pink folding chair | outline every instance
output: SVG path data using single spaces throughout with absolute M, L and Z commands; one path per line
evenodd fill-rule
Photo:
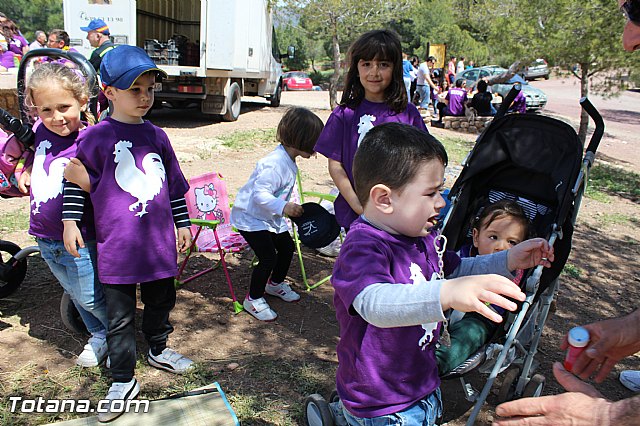
M 227 253 L 240 253 L 249 246 L 239 233 L 234 231 L 230 222 L 230 208 L 226 184 L 220 174 L 216 172 L 211 172 L 206 174 L 189 179 L 189 191 L 185 196 L 188 210 L 192 225 L 193 242 L 185 258 L 180 267 L 176 281 L 178 286 L 189 282 L 222 266 L 232 298 L 235 313 L 242 311 L 243 307 L 241 303 L 237 301 L 225 259 Z M 210 267 L 181 280 L 183 272 L 190 257 L 194 252 L 205 252 L 216 253 L 220 256 Z

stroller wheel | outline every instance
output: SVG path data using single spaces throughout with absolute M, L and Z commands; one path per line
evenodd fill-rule
M 305 424 L 309 426 L 333 426 L 334 423 L 328 403 L 320 394 L 312 394 L 307 397 L 304 404 L 305 410 Z
M 337 402 L 341 399 L 339 397 L 336 389 L 334 389 L 331 393 L 329 397 L 329 401 L 327 402 L 332 403 Z
M 517 382 L 520 375 L 520 370 L 519 366 L 514 368 L 510 368 L 505 374 L 498 395 L 498 403 L 501 403 L 509 401 L 513 399 Z
M 544 376 L 540 374 L 535 374 L 526 385 L 523 391 L 522 398 L 531 397 L 537 397 L 541 396 L 543 390 L 545 385 L 546 380 Z
M 63 324 L 69 329 L 75 332 L 82 334 L 88 335 L 89 333 L 76 307 L 70 297 L 68 293 L 64 292 L 62 296 L 60 304 L 60 312 Z
M 22 259 L 13 267 L 7 263 L 9 259 L 21 250 L 19 246 L 8 241 L 4 241 L 0 240 L 0 298 L 6 297 L 13 293 L 17 289 L 24 279 L 27 271 L 27 258 Z

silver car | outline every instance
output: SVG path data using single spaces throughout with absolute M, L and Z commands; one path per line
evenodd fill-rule
M 526 68 L 524 77 L 528 80 L 533 80 L 537 78 L 543 78 L 548 81 L 550 73 L 547 62 L 543 59 L 539 58 L 534 61 Z
M 536 111 L 545 107 L 547 102 L 547 96 L 543 91 L 530 85 L 519 75 L 515 75 L 508 83 L 502 84 L 495 84 L 490 86 L 490 90 L 494 93 L 498 94 L 504 98 L 513 86 L 514 83 L 521 83 L 522 87 L 522 91 L 526 98 L 527 111 Z M 459 73 L 455 77 L 456 80 L 461 78 L 466 80 L 467 88 L 474 88 L 478 80 L 483 78 L 487 78 L 491 76 L 499 75 L 507 71 L 506 69 L 498 66 L 487 66 L 483 67 L 468 69 Z

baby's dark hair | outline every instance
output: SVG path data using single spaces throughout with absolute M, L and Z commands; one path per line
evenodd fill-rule
M 293 107 L 286 111 L 279 123 L 277 129 L 276 138 L 282 145 L 294 148 L 310 154 L 314 153 L 314 147 L 323 129 L 324 125 L 321 119 L 308 109 L 300 107 Z
M 358 75 L 358 61 L 363 60 L 367 61 L 375 59 L 381 61 L 388 61 L 393 64 L 392 79 L 385 91 L 385 102 L 393 112 L 400 113 L 406 109 L 408 101 L 403 79 L 402 58 L 402 52 L 400 39 L 396 32 L 389 30 L 373 30 L 361 35 L 349 48 L 347 55 L 349 66 L 345 79 L 345 87 L 339 104 L 354 109 L 364 100 L 365 92 Z
M 354 185 L 356 194 L 362 206 L 367 204 L 371 188 L 378 184 L 383 184 L 394 190 L 400 190 L 411 181 L 422 167 L 431 160 L 436 159 L 446 166 L 448 159 L 444 146 L 432 135 L 411 125 L 392 122 L 373 127 L 365 136 L 355 155 L 353 165 Z
M 512 217 L 521 223 L 526 228 L 525 239 L 529 239 L 533 236 L 533 232 L 530 221 L 526 215 L 522 207 L 515 201 L 506 199 L 498 201 L 487 206 L 475 217 L 473 218 L 470 228 L 480 230 L 489 226 L 494 221 L 500 218 L 507 217 Z

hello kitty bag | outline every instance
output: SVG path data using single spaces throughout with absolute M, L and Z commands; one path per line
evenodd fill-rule
M 0 128 L 0 196 L 5 197 L 19 197 L 28 195 L 21 192 L 17 187 L 18 181 L 24 169 L 30 166 L 33 160 L 33 151 L 26 149 L 22 143 L 13 135 L 9 135 Z

